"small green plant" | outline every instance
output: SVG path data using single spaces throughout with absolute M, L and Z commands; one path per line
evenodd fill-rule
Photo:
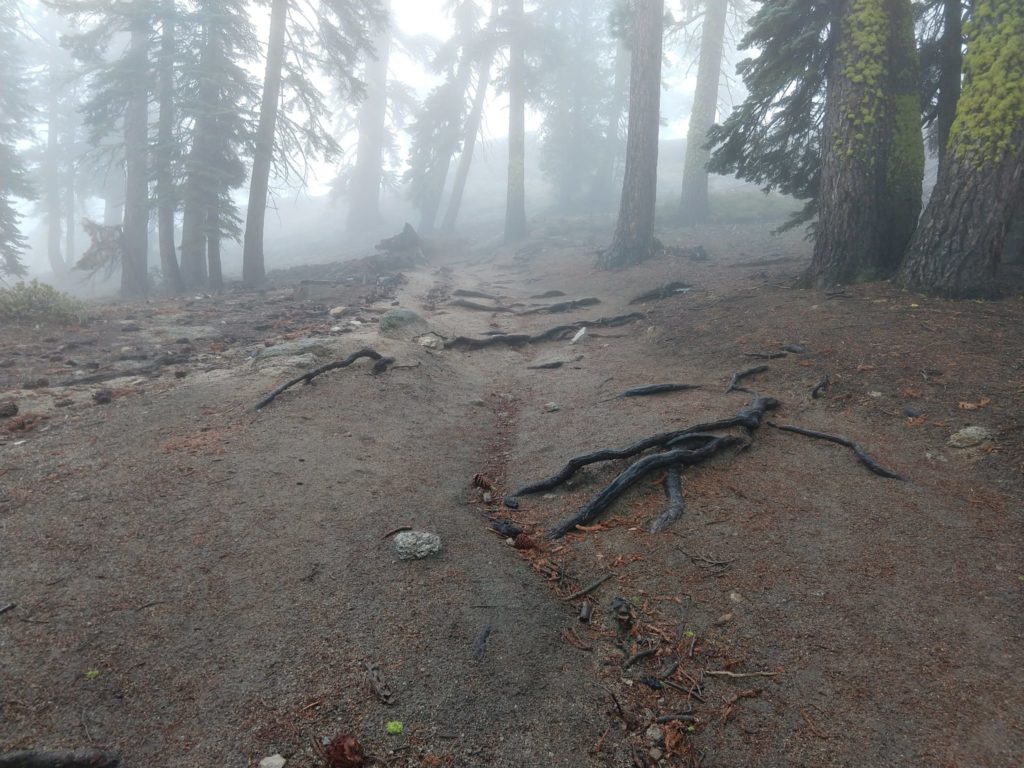
M 85 307 L 82 303 L 50 286 L 36 281 L 28 283 L 21 282 L 11 286 L 0 286 L 0 324 L 33 324 L 37 323 L 52 324 L 80 322 L 86 314 Z
M 386 732 L 390 735 L 401 735 L 404 731 L 404 724 L 400 721 L 389 721 L 386 726 Z
M 94 680 L 100 676 L 100 671 L 95 669 L 91 669 L 85 672 L 85 678 L 89 680 Z

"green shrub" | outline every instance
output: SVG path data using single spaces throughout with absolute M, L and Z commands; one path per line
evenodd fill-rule
M 84 304 L 48 285 L 33 281 L 29 283 L 21 282 L 12 286 L 0 286 L 0 324 L 53 324 L 81 322 L 87 313 Z

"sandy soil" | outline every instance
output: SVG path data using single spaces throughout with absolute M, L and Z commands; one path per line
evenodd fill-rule
M 297 768 L 324 765 L 314 742 L 352 732 L 380 766 L 1015 766 L 1024 764 L 1024 653 L 1022 530 L 1024 301 L 952 303 L 914 297 L 882 284 L 858 286 L 837 297 L 789 287 L 807 255 L 804 243 L 745 229 L 716 228 L 664 238 L 682 246 L 704 244 L 710 261 L 670 255 L 620 274 L 593 270 L 592 232 L 571 230 L 515 248 L 455 252 L 410 272 L 396 299 L 445 337 L 543 328 L 641 310 L 645 318 L 619 328 L 591 328 L 588 340 L 469 352 L 439 351 L 377 333 L 376 319 L 392 302 L 367 303 L 354 285 L 319 300 L 296 300 L 288 290 L 110 308 L 89 328 L 0 330 L 0 377 L 21 411 L 0 435 L 0 603 L 17 605 L 0 616 L 0 750 L 92 746 L 119 750 L 128 766 L 251 766 L 277 752 Z M 556 471 L 570 456 L 737 412 L 750 395 L 724 391 L 732 374 L 789 343 L 808 349 L 773 360 L 747 386 L 784 403 L 773 420 L 844 435 L 908 479 L 904 482 L 874 476 L 841 446 L 761 427 L 748 448 L 684 473 L 687 512 L 666 534 L 645 531 L 666 500 L 657 474 L 629 492 L 594 528 L 548 542 L 543 532 L 587 501 L 626 464 L 596 465 L 550 494 L 523 497 L 517 511 L 500 507 L 501 493 Z M 309 365 L 341 357 L 366 344 L 395 357 L 399 367 L 375 377 L 364 362 L 287 393 L 258 414 L 251 407 L 263 394 Z M 455 288 L 483 291 L 520 311 L 549 289 L 602 302 L 564 315 L 493 313 L 454 307 L 446 299 Z M 405 524 L 439 533 L 445 544 L 440 558 L 399 563 L 384 535 Z M 701 389 L 645 398 L 616 398 L 627 387 L 664 382 L 700 384 Z M 111 371 L 120 366 L 134 375 L 92 385 L 56 386 L 74 370 Z M 536 548 L 517 550 L 487 526 L 507 517 L 526 529 Z M 689 292 L 631 307 L 629 298 L 674 279 L 694 286 Z M 366 679 L 365 662 L 376 662 L 396 694 L 394 706 L 381 704 Z M 571 593 L 609 573 L 613 577 L 592 592 L 593 620 L 582 624 Z M 992 438 L 967 450 L 948 446 L 949 437 L 968 424 L 987 428 Z M 629 599 L 637 618 L 619 643 L 611 602 Z M 171 353 L 184 356 L 154 376 L 136 369 Z M 496 481 L 491 497 L 471 484 L 478 472 Z M 832 384 L 819 400 L 808 393 L 826 372 Z M 487 625 L 493 629 L 480 659 L 473 644 Z M 343 322 L 326 314 L 337 303 L 354 307 Z M 646 648 L 656 652 L 623 669 L 626 657 Z M 685 719 L 649 730 L 655 718 L 674 714 Z M 94 404 L 97 389 L 109 388 L 113 403 Z M 385 735 L 392 720 L 404 722 L 403 736 Z M 556 359 L 566 363 L 555 371 L 529 368 Z

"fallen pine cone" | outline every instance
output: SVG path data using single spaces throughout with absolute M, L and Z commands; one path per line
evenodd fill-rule
M 367 762 L 361 745 L 354 736 L 346 734 L 335 737 L 325 748 L 324 755 L 329 768 L 362 768 Z
M 522 533 L 515 537 L 513 543 L 513 547 L 518 550 L 526 550 L 535 549 L 537 546 L 535 542 L 531 537 L 524 533 Z
M 472 478 L 472 486 L 478 488 L 488 491 L 493 491 L 495 488 L 495 482 L 485 475 L 478 473 Z

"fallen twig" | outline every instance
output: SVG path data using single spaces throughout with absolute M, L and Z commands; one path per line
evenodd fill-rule
M 787 352 L 783 351 L 777 351 L 764 353 L 756 352 L 746 353 L 745 356 L 757 359 L 763 359 L 770 360 L 779 359 L 787 357 Z
M 726 670 L 706 670 L 702 673 L 706 676 L 718 676 L 727 677 L 735 679 L 739 679 L 757 677 L 772 677 L 780 675 L 780 672 L 772 672 L 760 671 L 744 673 L 737 673 Z
M 386 533 L 382 536 L 382 540 L 386 540 L 392 536 L 402 532 L 409 531 L 413 530 L 413 527 L 409 525 L 404 525 L 395 528 Z
M 663 531 L 679 519 L 685 509 L 685 501 L 682 488 L 682 475 L 681 468 L 677 465 L 669 466 L 665 482 L 666 494 L 669 502 L 667 507 L 652 523 L 649 529 L 651 533 L 659 533 Z
M 735 711 L 736 704 L 743 699 L 760 697 L 762 691 L 759 689 L 746 689 L 738 692 L 726 700 L 722 713 L 722 722 L 728 721 L 731 718 Z
M 621 398 L 639 397 L 672 392 L 700 389 L 700 385 L 688 384 L 669 384 L 658 384 L 635 387 L 627 390 L 618 396 Z
M 11 603 L 3 605 L 0 609 L 0 616 L 10 611 L 15 609 L 17 607 L 17 603 Z
M 493 630 L 491 624 L 486 624 L 477 636 L 473 644 L 472 653 L 474 660 L 479 661 L 482 659 L 486 649 L 487 642 Z
M 864 464 L 871 472 L 884 477 L 903 481 L 905 478 L 897 473 L 880 465 L 871 458 L 860 445 L 844 437 L 829 434 L 790 425 L 781 425 L 769 422 L 770 426 L 783 431 L 798 434 L 817 439 L 824 440 L 842 445 L 852 450 L 860 462 Z
M 324 365 L 283 384 L 264 397 L 254 406 L 254 410 L 258 411 L 265 407 L 285 391 L 299 384 L 308 384 L 316 377 L 330 371 L 347 367 L 361 358 L 369 358 L 376 361 L 372 369 L 374 374 L 386 371 L 388 366 L 394 363 L 394 359 L 384 356 L 370 348 L 364 348 L 353 353 L 343 360 L 337 361 Z
M 671 282 L 663 286 L 644 292 L 628 302 L 632 305 L 664 299 L 679 293 L 686 293 L 693 288 L 688 284 L 680 282 Z
M 677 713 L 658 716 L 655 721 L 656 723 L 663 724 L 674 722 L 696 722 L 697 718 L 694 714 L 688 713 Z
M 565 598 L 566 601 L 570 601 L 588 595 L 609 580 L 614 577 L 615 573 L 610 573 L 601 577 L 589 585 Z
M 655 654 L 659 650 L 655 647 L 639 651 L 627 659 L 623 666 L 623 670 L 629 669 L 633 665 L 639 661 Z
M 769 370 L 769 366 L 765 365 L 760 365 L 737 372 L 733 374 L 726 392 L 739 391 L 747 392 L 751 391 L 737 385 L 740 381 L 750 376 L 758 374 Z

